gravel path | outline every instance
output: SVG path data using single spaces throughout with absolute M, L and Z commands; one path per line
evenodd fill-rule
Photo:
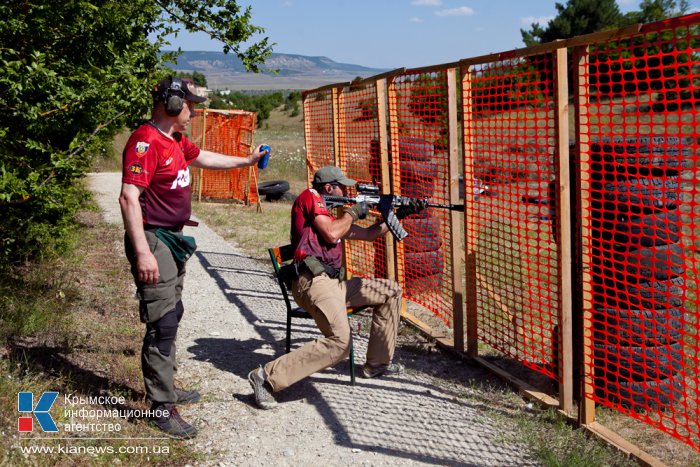
M 422 355 L 399 348 L 396 358 L 407 366 L 407 374 L 400 377 L 368 380 L 358 378 L 356 387 L 350 385 L 348 362 L 315 375 L 278 394 L 279 408 L 269 411 L 255 409 L 247 376 L 248 371 L 284 352 L 285 307 L 268 265 L 252 259 L 200 222 L 199 228 L 186 228 L 186 233 L 196 237 L 199 250 L 189 262 L 183 300 L 186 312 L 178 335 L 178 380 L 183 387 L 197 388 L 204 398 L 201 403 L 180 409 L 184 418 L 198 426 L 200 435 L 193 441 L 198 451 L 204 452 L 207 465 L 536 465 L 524 447 L 506 441 L 514 429 L 505 425 L 514 407 L 492 407 L 468 381 L 487 377 L 482 371 L 436 354 L 429 358 L 433 369 L 441 365 L 451 376 L 464 374 L 465 385 L 443 385 L 419 369 L 427 363 Z M 121 174 L 101 173 L 88 176 L 89 184 L 109 223 L 122 223 L 117 201 Z M 294 325 L 293 346 L 319 336 L 312 321 L 304 320 Z M 363 364 L 366 339 L 356 336 L 356 365 Z

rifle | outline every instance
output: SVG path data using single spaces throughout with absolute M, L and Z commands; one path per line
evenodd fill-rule
M 418 200 L 426 207 L 445 209 L 462 212 L 464 211 L 464 206 L 455 204 L 441 204 L 429 202 L 427 198 L 422 199 L 390 194 L 379 194 L 380 190 L 378 186 L 369 184 L 357 184 L 357 197 L 342 197 L 326 195 L 321 196 L 330 207 L 335 207 L 350 203 L 366 203 L 370 206 L 375 206 L 382 216 L 393 236 L 400 242 L 409 235 L 404 229 L 394 211 L 394 208 L 405 207 L 410 206 L 412 201 Z

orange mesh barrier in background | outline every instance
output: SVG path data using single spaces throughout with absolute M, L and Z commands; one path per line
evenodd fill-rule
M 593 386 L 591 396 L 596 402 L 626 413 L 695 446 L 700 446 L 698 362 L 700 357 L 697 295 L 700 195 L 696 171 L 700 164 L 697 132 L 700 67 L 697 61 L 700 38 L 698 15 L 646 25 L 642 33 L 616 41 L 590 45 L 581 58 L 579 71 L 581 164 L 582 204 L 584 263 L 588 265 L 583 287 L 592 292 L 584 295 L 585 327 L 585 353 L 590 364 L 588 378 Z
M 389 116 L 392 128 L 390 150 L 392 165 L 393 193 L 409 197 L 427 199 L 432 203 L 450 204 L 449 191 L 448 117 L 447 70 L 436 71 L 409 71 L 391 78 L 389 86 Z M 399 245 L 397 253 L 398 280 L 403 287 L 406 298 L 420 305 L 437 317 L 451 330 L 453 323 L 452 257 L 450 253 L 452 234 L 449 210 L 429 208 L 419 214 L 410 216 L 402 222 L 409 236 Z
M 468 194 L 472 197 L 473 217 L 465 220 L 473 240 L 476 257 L 476 305 L 478 312 L 478 339 L 529 367 L 557 380 L 557 329 L 560 300 L 558 285 L 558 247 L 553 232 L 553 196 L 550 192 L 550 182 L 558 184 L 555 171 L 556 127 L 552 54 L 542 54 L 472 65 L 464 79 L 463 99 L 464 109 L 464 139 L 471 154 L 470 179 L 464 179 Z
M 334 129 L 334 98 L 332 89 L 324 89 L 316 91 L 303 93 L 304 120 L 305 132 L 305 141 L 307 157 L 307 168 L 309 187 L 314 172 L 321 167 L 335 164 Z
M 434 320 L 412 321 L 440 342 L 460 350 L 460 333 L 466 333 L 468 354 L 476 361 L 530 390 L 533 381 L 539 391 L 552 380 L 558 383 L 559 408 L 605 439 L 614 439 L 595 419 L 596 403 L 635 418 L 700 450 L 700 346 L 698 282 L 700 252 L 700 138 L 698 134 L 700 86 L 700 13 L 650 24 L 629 27 L 417 70 L 397 70 L 354 84 L 340 84 L 303 92 L 309 176 L 322 165 L 337 164 L 359 181 L 376 181 L 383 191 L 442 204 L 454 204 L 456 154 L 462 151 L 465 245 L 458 251 L 461 236 L 449 211 L 431 208 L 402 222 L 409 235 L 402 243 L 378 242 L 348 247 L 347 266 L 354 274 L 393 277 L 401 283 L 410 313 L 424 313 Z M 466 327 L 460 329 L 455 301 L 465 293 Z M 460 253 L 465 255 L 465 291 L 461 279 Z M 378 161 L 381 153 L 389 153 L 386 168 Z M 454 69 L 461 73 L 461 85 L 454 86 Z M 386 114 L 377 106 L 386 96 Z M 627 427 L 631 420 L 614 419 Z M 455 101 L 462 115 L 454 115 Z
M 256 113 L 238 110 L 224 110 L 196 109 L 196 115 L 192 120 L 191 129 L 192 141 L 202 149 L 236 157 L 246 157 L 250 154 L 256 126 Z M 252 166 L 240 169 L 215 170 L 191 168 L 192 180 L 192 191 L 195 199 L 236 200 L 249 204 L 254 204 L 258 202 L 257 184 L 258 166 Z
M 346 175 L 361 184 L 374 184 L 380 187 L 389 185 L 389 180 L 383 180 L 379 160 L 379 127 L 376 82 L 369 82 L 341 88 L 338 95 L 338 151 L 336 163 Z M 368 277 L 387 277 L 386 254 L 386 241 L 383 237 L 372 243 L 366 242 L 345 242 L 346 266 L 350 274 Z M 365 220 L 357 223 L 365 227 L 369 226 L 381 215 L 375 211 Z M 348 189 L 348 196 L 356 196 L 356 187 Z

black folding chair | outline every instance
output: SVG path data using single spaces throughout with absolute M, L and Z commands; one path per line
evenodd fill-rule
M 286 338 L 286 353 L 290 353 L 291 341 L 291 330 L 292 318 L 301 318 L 314 319 L 311 315 L 301 307 L 296 306 L 297 304 L 292 302 L 293 298 L 290 298 L 291 293 L 286 284 L 286 279 L 294 276 L 295 273 L 293 261 L 294 249 L 291 244 L 282 246 L 269 248 L 268 250 L 279 286 L 286 305 L 287 311 Z M 355 386 L 354 345 L 351 343 L 350 354 L 350 365 L 351 383 Z M 365 310 L 367 307 L 359 308 L 347 308 L 347 314 L 350 315 Z

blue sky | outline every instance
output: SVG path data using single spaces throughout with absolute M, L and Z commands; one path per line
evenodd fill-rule
M 239 5 L 252 5 L 252 23 L 266 28 L 265 34 L 275 43 L 274 52 L 327 57 L 338 62 L 354 64 L 377 68 L 417 67 L 450 62 L 465 58 L 523 47 L 520 29 L 529 29 L 533 22 L 547 23 L 556 13 L 554 0 L 256 0 L 242 0 Z M 171 41 L 174 47 L 178 46 L 185 50 L 221 50 L 221 44 L 202 34 L 182 34 Z M 622 12 L 638 9 L 639 0 L 617 0 Z M 690 0 L 691 9 L 700 11 L 700 0 Z M 558 0 L 564 5 L 567 0 Z

